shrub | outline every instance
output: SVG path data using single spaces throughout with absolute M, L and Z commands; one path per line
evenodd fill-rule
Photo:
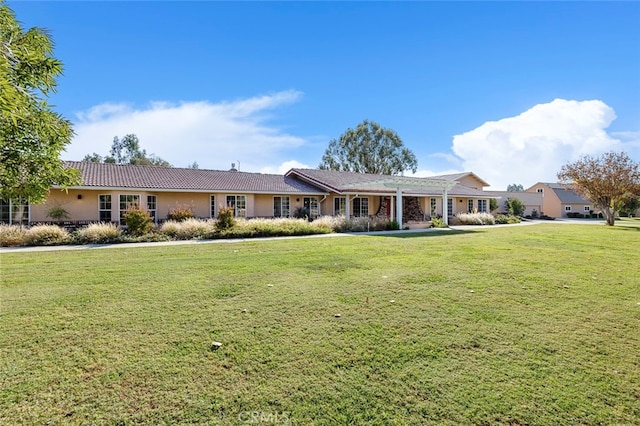
M 521 219 L 517 216 L 505 215 L 500 214 L 495 216 L 495 223 L 498 224 L 511 224 L 520 223 Z
M 519 199 L 515 198 L 508 198 L 506 202 L 506 205 L 508 209 L 509 214 L 515 216 L 519 216 L 523 214 L 526 208 L 524 204 Z
M 230 206 L 225 207 L 220 207 L 218 214 L 218 218 L 215 227 L 216 231 L 220 232 L 232 230 L 236 224 L 236 221 L 234 215 L 234 208 Z
M 400 228 L 399 224 L 396 220 L 392 220 L 392 221 L 387 222 L 385 229 L 388 230 L 399 230 Z
M 303 207 L 298 207 L 294 210 L 293 215 L 293 217 L 299 219 L 309 219 L 309 213 L 307 209 Z
M 432 218 L 431 223 L 431 227 L 434 228 L 447 228 L 448 226 L 449 225 L 445 224 L 443 219 L 441 218 Z
M 133 206 L 128 208 L 124 216 L 124 220 L 129 234 L 136 236 L 141 236 L 150 232 L 153 227 L 153 220 L 146 210 L 138 206 Z
M 176 207 L 170 210 L 166 218 L 168 221 L 181 222 L 194 217 L 193 209 L 193 205 L 176 204 Z
M 122 232 L 116 224 L 110 223 L 92 223 L 85 227 L 77 230 L 75 233 L 75 238 L 78 243 L 85 244 L 100 244 L 116 242 L 120 239 Z
M 494 216 L 488 213 L 457 213 L 456 217 L 460 224 L 465 225 L 495 225 L 495 220 Z
M 26 241 L 26 228 L 16 225 L 10 225 L 0 224 L 0 246 L 4 247 L 17 246 L 25 245 Z
M 191 239 L 206 238 L 211 237 L 215 230 L 215 222 L 210 220 L 205 221 L 192 218 L 181 222 L 173 221 L 167 221 L 162 224 L 159 229 L 160 233 L 176 239 L 185 240 Z
M 71 239 L 68 231 L 56 225 L 38 225 L 27 229 L 25 237 L 25 243 L 28 245 L 56 245 L 69 243 Z
M 335 232 L 347 232 L 349 229 L 349 220 L 347 220 L 345 216 L 339 215 L 341 216 L 322 216 L 313 221 L 314 225 L 320 227 L 329 228 Z
M 47 217 L 49 217 L 53 219 L 58 221 L 60 220 L 67 219 L 70 217 L 66 209 L 65 210 L 62 206 L 56 205 L 48 209 L 47 213 Z

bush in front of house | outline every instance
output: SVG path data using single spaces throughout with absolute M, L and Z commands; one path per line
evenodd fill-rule
M 148 211 L 138 206 L 133 206 L 128 209 L 124 215 L 124 221 L 127 227 L 127 232 L 132 235 L 136 236 L 140 236 L 150 233 L 153 227 L 153 220 Z
M 234 208 L 230 206 L 226 206 L 228 207 L 223 207 L 219 208 L 218 216 L 215 228 L 217 232 L 222 232 L 232 230 L 236 224 L 236 221 L 234 215 Z
M 115 223 L 92 223 L 85 227 L 78 229 L 74 234 L 76 242 L 82 244 L 99 244 L 120 242 L 122 231 Z
M 444 221 L 442 218 L 432 218 L 431 221 L 431 228 L 448 228 L 448 226 Z
M 27 228 L 17 225 L 10 225 L 0 224 L 0 247 L 7 247 L 20 246 L 25 245 L 26 241 L 26 236 Z
M 183 221 L 165 221 L 159 228 L 159 233 L 178 240 L 184 240 L 206 238 L 212 237 L 215 231 L 215 220 L 202 220 L 191 218 Z
M 521 219 L 520 218 L 516 216 L 499 214 L 495 216 L 495 224 L 511 224 L 520 223 Z
M 333 228 L 322 221 L 316 221 L 310 222 L 306 219 L 292 218 L 257 219 L 247 219 L 237 220 L 235 228 L 228 234 L 232 236 L 236 235 L 246 237 L 252 236 L 255 237 L 281 236 L 308 235 L 327 233 L 333 232 Z
M 56 225 L 38 225 L 30 228 L 26 231 L 25 238 L 25 245 L 60 245 L 69 243 L 71 240 L 71 234 L 65 229 Z
M 167 221 L 182 222 L 194 218 L 193 207 L 194 206 L 181 204 L 177 204 L 174 208 L 170 210 L 167 216 Z
M 495 225 L 495 220 L 494 216 L 488 213 L 460 213 L 456 214 L 457 221 L 462 225 Z

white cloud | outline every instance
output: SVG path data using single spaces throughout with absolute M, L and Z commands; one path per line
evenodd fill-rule
M 196 161 L 200 168 L 229 169 L 232 162 L 242 161 L 243 170 L 257 170 L 281 161 L 277 154 L 303 145 L 307 142 L 302 138 L 288 134 L 268 123 L 268 111 L 278 107 L 296 102 L 302 97 L 302 93 L 295 91 L 282 91 L 274 94 L 239 100 L 216 103 L 206 102 L 185 102 L 178 104 L 155 102 L 144 108 L 136 108 L 127 104 L 101 104 L 78 114 L 74 128 L 76 135 L 62 158 L 70 160 L 78 160 L 93 152 L 103 155 L 109 154 L 114 135 L 121 138 L 127 134 L 136 134 L 142 146 L 149 154 L 153 153 L 178 167 L 184 167 Z
M 578 101 L 556 99 L 551 102 L 537 105 L 517 116 L 484 123 L 477 128 L 463 134 L 454 136 L 452 150 L 462 160 L 464 171 L 472 171 L 491 184 L 492 190 L 505 190 L 509 183 L 518 183 L 528 187 L 539 181 L 557 181 L 556 174 L 563 165 L 584 155 L 596 155 L 613 150 L 622 150 L 631 146 L 607 133 L 606 129 L 616 117 L 614 110 L 600 100 Z
M 273 174 L 284 174 L 288 171 L 293 168 L 313 168 L 313 167 L 295 160 L 290 160 L 284 162 L 278 166 L 274 167 L 270 166 L 264 167 L 259 170 L 260 173 Z

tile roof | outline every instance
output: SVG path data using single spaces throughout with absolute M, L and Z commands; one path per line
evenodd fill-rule
M 324 192 L 317 187 L 295 178 L 282 175 L 199 169 L 113 164 L 67 161 L 66 166 L 80 170 L 83 182 L 80 186 L 85 187 L 108 188 L 123 188 L 174 191 L 228 191 L 258 193 L 278 193 L 323 194 Z
M 329 191 L 341 193 L 347 192 L 352 193 L 359 192 L 372 193 L 395 194 L 396 189 L 385 186 L 383 183 L 384 178 L 391 176 L 350 172 L 312 169 L 292 169 L 285 175 L 290 176 L 296 176 Z M 452 196 L 462 196 L 494 198 L 481 191 L 459 184 L 455 184 L 452 188 L 448 190 L 448 194 Z M 437 189 L 411 189 L 402 191 L 407 195 L 441 195 L 441 190 Z M 452 181 L 446 179 L 429 177 L 424 179 L 425 181 L 432 180 L 440 180 L 444 183 Z M 411 177 L 406 177 L 407 183 L 411 183 L 420 178 Z M 393 179 L 404 179 L 394 175 Z
M 549 183 L 541 182 L 552 189 L 562 203 L 569 204 L 589 204 L 592 202 L 579 195 L 570 188 L 572 187 L 557 183 Z

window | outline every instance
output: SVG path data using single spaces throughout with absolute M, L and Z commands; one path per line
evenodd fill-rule
M 0 200 L 0 223 L 17 224 L 29 224 L 29 217 L 30 207 L 28 201 L 21 198 L 6 200 Z
M 319 208 L 318 199 L 315 197 L 304 197 L 303 201 L 303 205 L 304 209 L 308 212 L 309 216 L 310 219 L 314 219 L 318 217 L 319 215 Z
M 585 205 L 583 209 L 584 209 L 585 212 L 590 212 L 591 210 L 590 206 L 586 205 Z
M 148 195 L 147 198 L 147 209 L 149 214 L 153 219 L 154 222 L 157 222 L 157 197 L 154 195 Z
M 571 212 L 572 209 L 570 205 L 568 205 L 564 206 L 565 213 L 566 212 Z
M 543 193 L 544 191 L 544 189 L 542 188 L 537 188 L 537 193 Z
M 242 195 L 228 195 L 226 198 L 227 206 L 234 208 L 234 217 L 246 217 L 246 196 Z
M 123 221 L 127 210 L 131 208 L 140 207 L 140 195 L 124 194 L 119 195 L 119 221 Z
M 473 212 L 474 207 L 474 203 L 472 199 L 469 199 L 468 202 L 468 212 L 471 213 Z
M 353 217 L 368 217 L 369 213 L 368 198 L 353 198 Z
M 277 195 L 274 199 L 274 208 L 273 212 L 274 217 L 290 217 L 290 198 L 287 196 L 281 197 Z
M 210 217 L 215 219 L 216 215 L 215 196 L 216 195 L 210 195 Z
M 99 195 L 99 222 L 112 222 L 112 202 L 111 195 L 107 194 L 108 195 Z
M 433 217 L 437 216 L 437 202 L 436 198 L 430 198 L 430 215 Z
M 487 200 L 483 199 L 482 200 L 478 200 L 478 212 L 487 212 Z
M 453 216 L 453 201 L 450 197 L 447 201 L 447 215 L 449 216 Z
M 339 215 L 346 216 L 346 198 L 344 197 L 338 197 L 334 198 L 334 215 L 337 216 Z

